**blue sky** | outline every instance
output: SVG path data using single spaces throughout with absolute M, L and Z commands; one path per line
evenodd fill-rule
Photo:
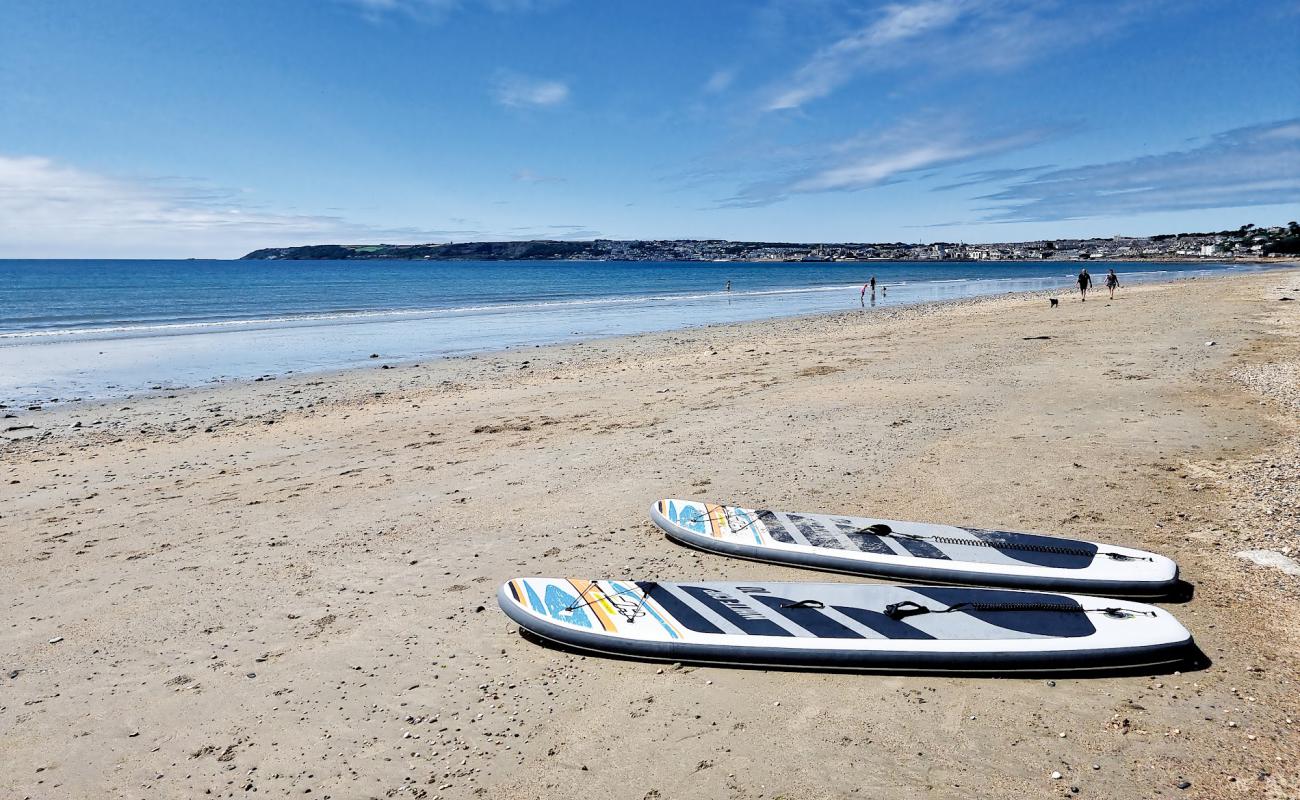
M 994 241 L 1082 235 L 1135 234 L 1282 223 L 1300 215 L 1300 3 L 1214 0 L 901 0 L 889 3 L 837 0 L 659 1 L 651 3 L 569 0 L 225 0 L 217 2 L 6 0 L 0 4 L 0 257 L 234 257 L 257 247 L 329 242 L 401 242 L 527 238 L 712 238 L 813 241 Z

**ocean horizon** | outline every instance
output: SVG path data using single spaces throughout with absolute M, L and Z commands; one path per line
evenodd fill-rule
M 926 302 L 1069 286 L 1083 262 L 781 262 L 447 261 L 6 260 L 0 268 L 0 402 L 13 405 L 100 399 L 235 380 L 347 368 L 374 362 L 371 354 L 396 362 L 811 313 L 892 307 Z M 1125 284 L 1257 270 L 1261 265 L 1193 262 L 1097 262 L 1098 273 L 1114 267 Z M 874 275 L 879 286 L 874 300 L 860 289 Z

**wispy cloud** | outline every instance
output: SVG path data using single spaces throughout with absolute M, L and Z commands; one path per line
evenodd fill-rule
M 1040 165 L 1028 167 L 986 170 L 967 173 L 960 176 L 957 182 L 933 187 L 932 191 L 949 191 L 976 185 L 1005 182 L 1009 180 L 1043 172 L 1052 168 L 1056 165 Z
M 522 168 L 514 173 L 512 177 L 514 181 L 522 183 L 533 184 L 545 184 L 564 183 L 567 179 L 561 176 L 543 174 L 529 168 Z
M 781 201 L 793 195 L 832 192 L 853 192 L 891 184 L 919 177 L 930 171 L 1029 147 L 1062 134 L 1067 129 L 1046 127 L 999 135 L 974 137 L 952 128 L 913 121 L 876 133 L 863 135 L 821 147 L 819 151 L 786 169 L 782 176 L 753 182 L 719 203 L 724 207 L 756 207 Z
M 126 178 L 103 175 L 41 157 L 0 155 L 0 253 L 12 257 L 113 257 L 214 255 L 231 256 L 262 246 L 350 241 L 415 241 L 481 235 L 481 231 L 386 228 L 357 223 L 340 216 L 276 211 L 256 206 L 245 193 L 213 187 L 197 180 L 170 178 Z
M 545 225 L 543 226 L 528 226 L 511 228 L 502 238 L 522 240 L 537 239 L 562 240 L 583 240 L 601 237 L 601 232 L 586 226 L 578 225 Z
M 564 103 L 570 98 L 570 90 L 567 84 L 558 80 L 536 78 L 512 72 L 501 72 L 494 81 L 493 94 L 498 103 L 509 108 L 530 108 L 541 109 L 554 107 Z
M 866 27 L 819 50 L 780 87 L 766 105 L 767 110 L 796 108 L 811 100 L 825 96 L 851 77 L 854 72 L 867 66 L 874 57 L 900 43 L 949 26 L 961 16 L 964 3 L 960 0 L 925 0 L 917 3 L 886 6 L 879 17 Z
M 716 94 L 724 91 L 732 85 L 737 75 L 737 70 L 734 68 L 721 68 L 714 71 L 707 80 L 703 87 L 703 91 L 708 94 Z
M 787 78 L 768 89 L 763 106 L 768 111 L 795 109 L 828 95 L 863 73 L 920 67 L 962 75 L 972 70 L 995 70 L 1012 68 L 1064 48 L 1083 45 L 1103 35 L 1115 32 L 1139 19 L 1162 0 L 1099 0 L 1087 3 L 1071 3 L 1060 0 L 915 0 L 884 5 L 867 24 L 819 49 Z
M 392 16 L 399 16 L 430 23 L 441 22 L 451 13 L 469 8 L 480 7 L 499 13 L 528 11 L 556 4 L 560 0 L 340 0 L 348 5 L 355 7 L 364 18 L 377 22 Z
M 993 201 L 986 219 L 999 222 L 1047 221 L 1151 212 L 1240 207 L 1300 202 L 1300 117 L 1225 131 L 1196 147 L 1149 156 L 1045 172 L 978 199 Z

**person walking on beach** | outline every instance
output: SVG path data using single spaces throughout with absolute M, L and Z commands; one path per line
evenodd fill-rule
M 1077 281 L 1082 298 L 1082 302 L 1086 302 L 1087 291 L 1092 286 L 1092 279 L 1086 267 L 1081 269 Z
M 1110 268 L 1106 280 L 1106 287 L 1108 287 L 1110 299 L 1114 300 L 1114 294 L 1116 289 L 1119 288 L 1119 280 L 1113 268 Z

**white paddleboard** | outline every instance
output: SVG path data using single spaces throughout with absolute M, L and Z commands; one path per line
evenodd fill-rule
M 782 512 L 667 498 L 651 507 L 651 519 L 672 538 L 690 546 L 736 557 L 853 574 L 936 583 L 1001 586 L 1125 597 L 1159 598 L 1174 594 L 1180 587 L 1177 564 L 1164 556 L 1130 548 L 1034 534 L 837 515 Z
M 1194 654 L 1191 635 L 1171 614 L 1159 608 L 1130 601 L 1014 590 L 831 583 L 781 583 L 665 582 L 623 579 L 597 580 L 533 577 L 510 580 L 499 589 L 498 602 L 508 616 L 531 634 L 563 645 L 609 655 L 708 664 L 913 672 L 976 672 L 987 673 L 1108 670 L 1178 664 Z

